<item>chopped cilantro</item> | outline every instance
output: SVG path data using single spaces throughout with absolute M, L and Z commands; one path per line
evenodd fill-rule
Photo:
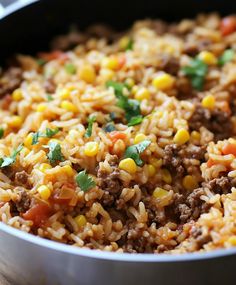
M 66 69 L 67 73 L 72 74 L 72 75 L 76 73 L 76 69 L 75 65 L 74 65 L 71 63 L 67 63 L 65 66 L 65 71 Z
M 87 138 L 91 137 L 92 133 L 92 130 L 93 124 L 96 120 L 96 117 L 94 116 L 90 116 L 92 117 L 88 118 L 88 126 L 84 136 Z
M 15 149 L 11 155 L 12 156 L 1 158 L 0 161 L 0 165 L 1 169 L 3 167 L 9 166 L 14 163 L 15 163 L 17 155 L 18 155 L 23 148 L 23 147 L 24 146 L 20 145 L 16 148 L 18 149 Z
M 47 99 L 49 102 L 54 100 L 51 94 L 47 94 Z
M 50 141 L 48 148 L 49 146 L 49 154 L 48 152 L 47 156 L 51 164 L 54 164 L 59 161 L 63 161 L 64 159 L 64 158 L 61 152 L 61 148 L 60 144 L 59 144 L 56 142 L 52 141 L 51 143 Z
M 4 135 L 4 129 L 2 128 L 0 128 L 0 140 Z
M 151 143 L 151 141 L 149 140 L 145 140 L 137 144 L 130 146 L 126 149 L 124 157 L 127 158 L 132 158 L 138 166 L 142 166 L 143 164 L 143 162 L 141 158 L 140 159 L 140 155 Z
M 40 132 L 36 132 L 32 134 L 32 145 L 33 145 L 37 144 L 40 137 L 45 137 L 50 138 L 57 134 L 59 131 L 59 129 L 57 128 L 53 130 L 54 129 L 47 128 L 46 129 L 45 133 Z
M 208 71 L 208 66 L 204 62 L 197 58 L 192 60 L 189 66 L 185 66 L 182 70 L 186 76 L 188 76 L 191 80 L 192 86 L 197 90 L 201 91 L 203 87 L 205 79 L 205 77 Z
M 80 172 L 79 172 L 76 177 L 76 181 L 77 185 L 81 188 L 81 190 L 85 192 L 92 188 L 96 186 L 96 184 L 92 177 L 87 174 L 85 170 L 84 170 Z
M 137 115 L 139 116 L 133 117 L 131 118 L 128 124 L 128 126 L 132 126 L 140 124 L 143 120 L 143 117 L 141 115 Z
M 36 61 L 39 66 L 42 66 L 47 62 L 43 59 L 40 58 L 36 60 Z
M 229 62 L 233 59 L 235 55 L 235 51 L 232 49 L 228 49 L 226 50 L 225 50 L 223 54 L 219 57 L 218 62 L 219 65 L 222 66 L 228 62 Z
M 140 108 L 140 104 L 139 101 L 133 99 L 129 99 L 128 97 L 123 94 L 124 90 L 127 89 L 126 85 L 124 84 L 112 81 L 108 81 L 106 84 L 107 87 L 113 87 L 115 94 L 115 95 L 118 100 L 117 106 L 125 110 L 125 117 L 129 124 L 134 117 L 138 117 L 140 118 L 142 117 Z
M 133 50 L 133 46 L 134 42 L 132 38 L 130 38 L 125 49 L 126 50 Z

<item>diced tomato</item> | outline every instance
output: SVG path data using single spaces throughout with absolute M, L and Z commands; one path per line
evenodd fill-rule
M 71 206 L 75 206 L 77 202 L 77 196 L 75 192 L 75 185 L 71 183 L 65 183 L 62 187 L 55 192 L 50 200 L 52 202 L 58 204 L 68 205 Z
M 48 62 L 49 61 L 57 59 L 59 59 L 63 61 L 67 60 L 68 58 L 67 54 L 66 54 L 63 52 L 59 50 L 54 50 L 56 51 L 53 51 L 49 53 L 43 53 L 45 52 L 39 53 L 39 58 L 44 60 Z
M 236 155 L 236 144 L 230 143 L 226 145 L 222 148 L 222 152 L 224 155 L 233 154 L 235 157 Z
M 119 57 L 119 69 L 120 69 L 124 66 L 126 62 L 126 58 L 125 55 L 123 55 Z
M 38 203 L 32 206 L 26 213 L 22 214 L 22 216 L 25 220 L 29 220 L 33 221 L 35 227 L 36 226 L 40 226 L 46 222 L 50 216 L 52 212 L 51 208 L 48 204 L 41 202 L 42 203 Z
M 113 143 L 115 143 L 118 139 L 125 140 L 126 138 L 126 134 L 118 131 L 112 131 L 114 132 L 110 132 L 109 135 L 110 138 Z
M 209 168 L 214 165 L 217 164 L 210 158 L 207 162 L 207 167 Z
M 226 36 L 234 32 L 235 30 L 236 32 L 236 17 L 230 16 L 223 18 L 220 25 L 220 29 L 223 36 Z

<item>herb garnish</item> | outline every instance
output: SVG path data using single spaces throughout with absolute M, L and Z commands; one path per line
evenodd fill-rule
M 203 87 L 205 79 L 205 77 L 208 71 L 208 66 L 204 62 L 197 58 L 192 60 L 189 66 L 186 66 L 182 68 L 182 70 L 186 76 L 187 75 L 191 80 L 192 86 L 197 90 L 201 91 Z
M 14 163 L 15 163 L 17 155 L 18 155 L 23 148 L 22 144 L 18 146 L 17 149 L 15 149 L 11 155 L 12 156 L 1 158 L 0 161 L 0 166 L 1 168 L 12 165 Z
M 88 126 L 87 128 L 84 136 L 87 138 L 91 137 L 92 133 L 92 130 L 93 124 L 96 120 L 96 117 L 94 116 L 90 116 L 92 117 L 88 118 Z
M 118 100 L 117 106 L 125 110 L 125 115 L 126 119 L 130 125 L 134 125 L 131 121 L 136 122 L 135 124 L 141 123 L 141 118 L 142 118 L 139 101 L 138 101 L 134 99 L 130 99 L 126 96 L 124 94 L 124 90 L 128 87 L 124 84 L 112 81 L 108 81 L 107 83 L 106 81 L 106 87 L 113 87 L 115 94 L 115 95 Z
M 92 188 L 96 186 L 96 184 L 92 177 L 87 174 L 86 175 L 86 170 L 82 170 L 84 171 L 79 172 L 76 177 L 76 182 L 79 187 L 80 187 L 83 192 L 85 192 Z
M 149 140 L 145 140 L 139 143 L 128 147 L 125 152 L 124 157 L 127 158 L 132 158 L 138 166 L 142 166 L 143 164 L 143 162 L 141 158 L 140 159 L 140 155 L 151 143 L 151 141 Z
M 47 99 L 49 102 L 54 100 L 51 94 L 47 94 Z
M 59 145 L 57 142 L 51 141 L 49 144 L 48 149 L 49 147 L 49 154 L 48 152 L 47 156 L 51 164 L 55 164 L 58 161 L 63 161 L 64 159 L 63 155 L 62 155 L 60 143 Z
M 114 124 L 113 123 L 109 123 L 105 126 L 104 130 L 107 132 L 111 132 L 116 130 L 116 128 Z
M 4 129 L 2 128 L 0 128 L 0 140 L 4 135 Z
M 235 54 L 234 50 L 232 49 L 228 49 L 226 50 L 225 50 L 223 54 L 219 57 L 218 62 L 219 65 L 222 66 L 228 62 L 229 62 L 234 58 Z
M 65 71 L 66 69 L 67 73 L 72 74 L 72 75 L 76 73 L 76 69 L 75 65 L 74 65 L 71 63 L 67 63 L 65 66 Z
M 32 145 L 36 145 L 37 144 L 40 137 L 43 137 L 50 138 L 57 134 L 59 131 L 59 129 L 58 128 L 54 129 L 46 128 L 46 129 L 45 133 L 40 132 L 36 132 L 32 134 Z

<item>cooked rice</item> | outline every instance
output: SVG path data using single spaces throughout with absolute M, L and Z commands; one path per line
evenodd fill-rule
M 153 20 L 138 21 L 124 34 L 112 33 L 103 37 L 95 38 L 86 33 L 77 33 L 78 44 L 71 48 L 70 35 L 58 37 L 53 43 L 54 49 L 66 48 L 66 51 L 40 54 L 36 57 L 17 55 L 19 67 L 12 67 L 2 72 L 0 79 L 0 127 L 5 131 L 0 143 L 0 158 L 8 158 L 21 143 L 23 148 L 10 165 L 0 168 L 0 218 L 3 223 L 41 237 L 76 246 L 109 251 L 148 253 L 179 253 L 210 250 L 236 246 L 236 107 L 236 60 L 235 56 L 221 66 L 216 63 L 209 63 L 203 89 L 197 92 L 191 85 L 191 78 L 184 73 L 183 68 L 190 65 L 192 59 L 203 51 L 208 51 L 217 59 L 228 49 L 235 50 L 235 32 L 225 36 L 220 31 L 221 18 L 218 14 L 200 15 L 194 20 L 183 20 L 175 25 Z M 128 127 L 124 109 L 118 106 L 114 88 L 105 86 L 108 80 L 130 85 L 121 92 L 135 100 L 145 87 L 149 95 L 140 99 L 140 108 L 143 119 L 140 124 Z M 144 164 L 135 165 L 135 171 L 131 171 L 132 165 L 122 169 L 120 162 L 124 159 L 126 148 L 135 144 L 137 134 L 143 134 L 150 143 L 140 156 Z M 53 162 L 49 160 L 47 147 L 54 138 L 61 147 L 63 158 Z M 173 81 L 169 88 L 157 88 L 152 82 L 163 71 L 170 75 Z M 84 170 L 96 184 L 85 191 L 76 181 L 76 175 Z M 51 137 L 40 137 L 37 144 L 26 143 L 35 132 L 45 133 L 47 128 L 54 130 L 59 127 L 59 132 Z M 177 130 L 187 130 L 191 137 L 183 143 L 175 143 Z M 98 152 L 91 156 L 86 154 L 86 142 L 97 142 Z M 214 97 L 214 106 L 209 108 L 203 105 L 203 99 L 210 95 Z M 90 116 L 96 116 L 90 137 L 86 136 Z M 45 198 L 38 190 L 43 184 L 51 193 Z M 105 128 L 113 120 L 113 131 L 108 133 Z M 48 59 L 43 65 L 39 65 L 38 58 Z M 67 108 L 63 107 L 62 101 L 73 103 Z M 51 164 L 51 168 L 41 169 L 46 164 Z M 132 45 L 129 49 L 125 49 L 124 43 Z M 118 136 L 114 141 L 114 131 Z M 72 195 L 64 198 L 65 193 Z

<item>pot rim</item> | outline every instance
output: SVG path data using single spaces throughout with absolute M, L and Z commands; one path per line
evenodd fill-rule
M 59 252 L 68 254 L 81 256 L 89 258 L 104 260 L 114 261 L 133 262 L 155 263 L 172 262 L 179 262 L 194 261 L 225 257 L 232 255 L 236 255 L 236 248 L 214 250 L 209 252 L 200 252 L 177 254 L 154 254 L 122 253 L 102 251 L 76 247 L 70 245 L 64 244 L 50 240 L 45 239 L 22 231 L 18 229 L 12 227 L 0 222 L 0 231 L 22 240 L 30 243 L 37 246 L 42 247 Z

